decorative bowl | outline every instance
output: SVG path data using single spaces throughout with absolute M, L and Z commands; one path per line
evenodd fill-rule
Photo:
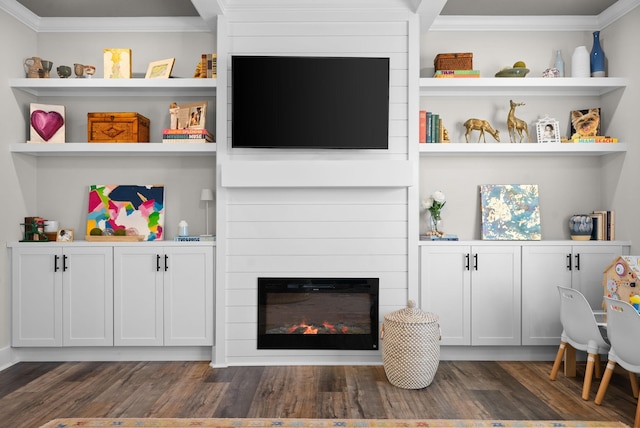
M 518 68 L 509 68 L 501 70 L 495 74 L 495 77 L 525 77 L 528 72 L 531 71 L 527 68 L 520 67 Z

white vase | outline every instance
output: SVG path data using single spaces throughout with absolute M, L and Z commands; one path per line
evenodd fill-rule
M 571 76 L 581 78 L 586 77 L 590 77 L 591 74 L 590 69 L 590 56 L 586 46 L 579 46 L 575 48 L 572 56 L 571 69 Z

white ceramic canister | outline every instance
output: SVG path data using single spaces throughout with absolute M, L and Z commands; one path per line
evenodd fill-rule
M 590 55 L 586 47 L 587 46 L 579 46 L 575 48 L 572 56 L 571 69 L 571 77 L 577 77 L 582 78 L 591 76 L 590 67 Z

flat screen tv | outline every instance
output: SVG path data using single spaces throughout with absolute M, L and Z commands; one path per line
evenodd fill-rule
M 389 58 L 355 57 L 254 56 L 232 56 L 232 136 L 232 147 L 239 148 L 373 149 L 388 149 L 389 109 Z

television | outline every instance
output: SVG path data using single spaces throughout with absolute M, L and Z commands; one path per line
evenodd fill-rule
M 233 148 L 288 148 L 311 149 L 388 149 L 389 107 L 389 58 L 356 57 L 258 56 L 232 56 L 231 66 L 232 88 L 232 122 L 231 139 Z

